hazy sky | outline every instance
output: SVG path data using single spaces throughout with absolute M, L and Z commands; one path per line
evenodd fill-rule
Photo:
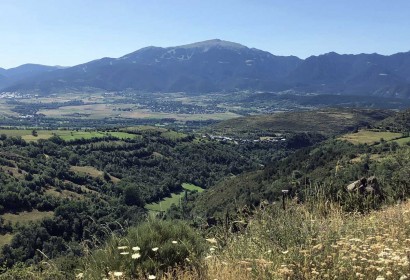
M 295 55 L 303 58 L 332 51 L 340 53 L 374 53 L 389 54 L 410 50 L 410 1 L 405 0 L 220 0 L 88 0 L 0 0 L 0 67 L 7 68 L 13 67 L 26 63 L 69 66 L 104 57 L 118 57 L 146 46 L 173 46 L 217 38 L 234 42 L 268 51 L 276 55 Z

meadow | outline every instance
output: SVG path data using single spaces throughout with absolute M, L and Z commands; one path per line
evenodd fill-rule
M 381 139 L 387 141 L 395 140 L 402 137 L 402 133 L 398 133 L 385 131 L 360 130 L 359 130 L 358 132 L 354 133 L 350 133 L 340 137 L 341 140 L 345 140 L 353 144 L 367 144 L 371 145 L 376 143 L 380 143 Z
M 182 199 L 183 200 L 184 199 L 185 191 L 183 191 L 179 193 L 173 193 L 172 192 L 171 197 L 167 197 L 157 203 L 154 203 L 148 204 L 144 207 L 152 212 L 163 212 L 168 210 L 173 204 L 175 205 L 179 205 Z M 204 190 L 203 188 L 187 183 L 183 183 L 182 186 L 184 190 L 191 191 L 203 192 Z
M 27 224 L 27 223 L 36 221 L 41 220 L 45 218 L 53 216 L 53 212 L 51 211 L 42 211 L 34 210 L 29 212 L 25 211 L 21 212 L 17 214 L 7 213 L 0 216 L 7 222 L 11 221 L 10 222 L 14 225 L 18 223 L 21 224 Z
M 68 141 L 81 139 L 102 138 L 107 136 L 111 136 L 120 139 L 133 139 L 139 136 L 130 133 L 124 132 L 98 131 L 86 131 L 78 130 L 80 131 L 72 130 L 36 130 L 37 136 L 32 135 L 33 129 L 0 129 L 0 135 L 4 134 L 11 137 L 21 137 L 26 141 L 36 141 L 40 139 L 48 139 L 55 135 L 61 137 L 63 140 Z

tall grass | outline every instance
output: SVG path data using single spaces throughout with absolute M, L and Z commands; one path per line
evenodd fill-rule
M 410 252 L 410 203 L 398 205 L 365 215 L 357 213 L 345 213 L 340 206 L 323 201 L 316 204 L 308 202 L 304 204 L 299 204 L 289 200 L 287 209 L 283 210 L 276 205 L 257 211 L 251 220 L 245 233 L 238 235 L 231 235 L 225 248 L 216 254 L 208 268 L 209 279 L 357 279 L 406 279 L 410 274 L 409 262 Z

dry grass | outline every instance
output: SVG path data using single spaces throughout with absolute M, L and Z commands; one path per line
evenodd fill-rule
M 1 215 L 7 223 L 9 220 L 12 224 L 21 223 L 19 224 L 24 224 L 28 223 L 32 221 L 37 221 L 41 220 L 45 218 L 52 217 L 54 213 L 51 211 L 42 211 L 34 210 L 30 212 L 25 211 L 15 214 L 8 213 Z
M 228 237 L 227 245 L 221 252 L 216 254 L 212 265 L 208 267 L 209 279 L 360 279 L 407 279 L 410 274 L 409 260 L 410 254 L 410 202 L 364 216 L 357 214 L 344 214 L 338 207 L 328 206 L 325 215 L 318 215 L 316 210 L 312 212 L 306 206 L 294 205 L 283 214 L 283 219 L 278 218 L 277 214 L 269 210 L 258 213 L 251 223 L 245 234 Z
M 75 172 L 84 173 L 89 175 L 93 177 L 98 177 L 103 175 L 103 172 L 99 170 L 94 167 L 90 166 L 71 166 L 70 169 L 71 170 Z
M 13 237 L 13 234 L 11 234 L 7 233 L 9 234 L 0 235 L 0 248 L 4 246 L 5 245 L 10 243 Z
M 89 175 L 95 178 L 104 176 L 102 175 L 105 173 L 99 170 L 94 167 L 90 166 L 72 166 L 71 165 L 70 170 L 75 172 L 82 173 Z M 120 179 L 114 176 L 110 175 L 109 174 L 110 179 L 115 183 L 117 183 L 121 180 Z
M 361 130 L 356 133 L 347 134 L 343 136 L 339 139 L 344 140 L 345 140 L 352 143 L 353 144 L 369 144 L 371 145 L 377 143 L 375 142 L 380 142 L 381 139 L 388 141 L 402 137 L 402 133 L 385 132 L 375 131 L 365 130 Z

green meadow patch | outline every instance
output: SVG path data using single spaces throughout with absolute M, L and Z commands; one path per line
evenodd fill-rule
M 98 131 L 90 131 L 58 130 L 36 130 L 35 136 L 32 129 L 0 129 L 0 134 L 4 134 L 10 137 L 21 137 L 26 141 L 36 141 L 40 139 L 48 139 L 55 135 L 61 137 L 64 141 L 69 141 L 81 139 L 102 138 L 110 136 L 121 140 L 128 139 L 134 139 L 138 137 L 137 135 L 125 132 Z
M 11 234 L 3 234 L 5 235 L 0 235 L 0 248 L 4 246 L 5 245 L 10 243 L 13 237 L 13 235 Z
M 178 193 L 172 193 L 171 196 L 164 199 L 156 203 L 147 204 L 145 208 L 151 211 L 158 212 L 159 212 L 168 210 L 173 204 L 178 205 L 179 205 L 181 200 L 183 200 L 185 193 L 183 190 L 182 192 Z M 191 184 L 187 183 L 183 183 L 182 186 L 184 190 L 191 191 L 195 191 L 202 192 L 205 190 L 204 189 L 198 186 Z
M 361 144 L 367 144 L 371 145 L 381 141 L 382 138 L 386 141 L 390 141 L 396 139 L 398 139 L 402 137 L 402 133 L 398 133 L 383 131 L 359 130 L 357 133 L 352 133 L 346 134 L 338 139 L 343 140 L 344 140 L 356 145 Z
M 406 137 L 404 138 L 403 138 L 392 140 L 392 142 L 395 142 L 399 144 L 400 145 L 405 145 L 409 143 L 410 143 L 410 137 Z
M 55 214 L 51 211 L 42 211 L 34 210 L 29 212 L 25 211 L 15 214 L 7 213 L 2 215 L 2 216 L 6 222 L 10 222 L 14 225 L 18 223 L 22 224 L 26 224 L 32 221 L 38 221 L 43 219 L 52 217 Z
M 194 191 L 203 192 L 204 190 L 204 189 L 200 187 L 193 184 L 185 183 L 183 183 L 182 186 L 185 190 Z

